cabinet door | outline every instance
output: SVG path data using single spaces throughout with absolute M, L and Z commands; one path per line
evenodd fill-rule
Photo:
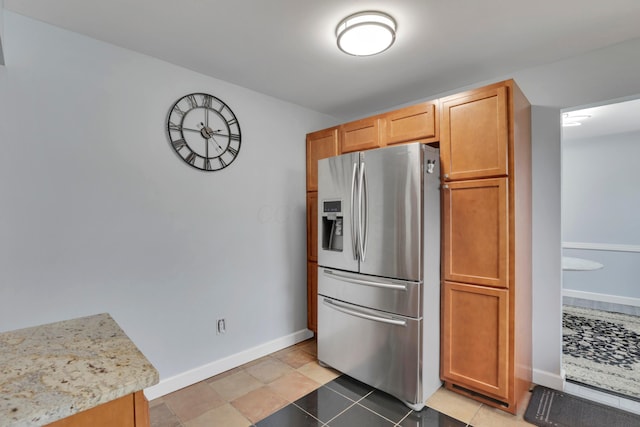
M 138 408 L 135 407 L 136 401 L 134 394 L 130 394 L 95 407 L 78 413 L 74 415 L 46 425 L 48 427 L 83 427 L 87 426 L 98 427 L 111 427 L 115 426 L 122 427 L 137 427 L 135 412 Z M 139 409 L 141 411 L 148 410 L 148 405 Z M 142 423 L 139 427 L 143 427 Z
M 387 145 L 411 141 L 432 142 L 438 140 L 439 121 L 436 118 L 437 106 L 437 102 L 427 102 L 384 114 L 381 119 L 380 124 L 381 145 Z
M 308 261 L 312 261 L 317 262 L 318 245 L 317 240 L 317 233 L 318 215 L 317 211 L 318 207 L 318 202 L 317 192 L 309 192 L 307 195 L 307 255 Z
M 508 250 L 509 244 L 507 178 L 489 179 L 453 182 L 443 185 L 443 242 L 442 267 L 444 279 L 459 282 L 499 287 L 508 287 Z
M 307 161 L 307 191 L 317 191 L 317 160 L 338 155 L 338 127 L 315 132 L 308 134 L 306 139 Z
M 341 153 L 345 153 L 371 149 L 380 147 L 379 130 L 379 122 L 378 117 L 372 117 L 344 124 L 340 126 L 340 141 Z
M 318 270 L 317 263 L 309 262 L 307 264 L 307 328 L 317 334 L 317 282 Z
M 508 360 L 509 353 L 508 298 L 508 291 L 480 286 L 444 282 L 443 288 L 441 349 L 442 353 L 442 379 L 501 400 L 508 400 L 508 375 L 509 371 Z
M 507 88 L 503 86 L 494 87 L 468 92 L 464 96 L 448 98 L 442 101 L 441 147 L 442 167 L 443 177 L 448 180 L 465 179 L 507 175 L 508 155 L 507 151 L 509 134 L 508 117 Z

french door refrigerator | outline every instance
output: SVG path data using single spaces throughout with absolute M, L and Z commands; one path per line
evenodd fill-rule
M 318 358 L 320 362 L 396 397 L 413 409 L 422 410 L 425 400 L 442 385 L 439 378 L 440 227 L 439 151 L 420 142 L 348 154 L 320 160 L 318 164 Z

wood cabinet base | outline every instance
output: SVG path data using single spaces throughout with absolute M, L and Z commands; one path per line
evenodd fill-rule
M 141 390 L 137 392 L 114 400 L 47 425 L 45 427 L 84 427 L 88 426 L 95 427 L 149 427 L 150 425 L 148 401 Z

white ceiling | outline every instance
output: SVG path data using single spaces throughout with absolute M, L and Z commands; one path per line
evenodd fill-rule
M 631 39 L 640 38 L 640 0 L 537 0 L 399 0 L 391 1 L 369 0 L 107 0 L 4 0 L 5 9 L 176 64 L 195 71 L 340 118 L 358 117 L 523 69 L 555 61 Z M 373 57 L 351 57 L 336 49 L 334 33 L 337 23 L 346 16 L 360 10 L 380 10 L 393 15 L 398 24 L 397 42 L 385 53 Z
M 569 117 L 576 116 L 588 116 L 590 117 L 579 120 L 580 126 L 562 128 L 562 135 L 563 141 L 583 140 L 585 139 L 602 137 L 607 135 L 640 132 L 640 99 L 632 99 L 604 105 L 575 110 L 566 113 Z

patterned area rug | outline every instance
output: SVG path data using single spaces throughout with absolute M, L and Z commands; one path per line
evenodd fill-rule
M 563 306 L 563 365 L 568 379 L 635 398 L 640 400 L 640 317 L 585 308 Z

